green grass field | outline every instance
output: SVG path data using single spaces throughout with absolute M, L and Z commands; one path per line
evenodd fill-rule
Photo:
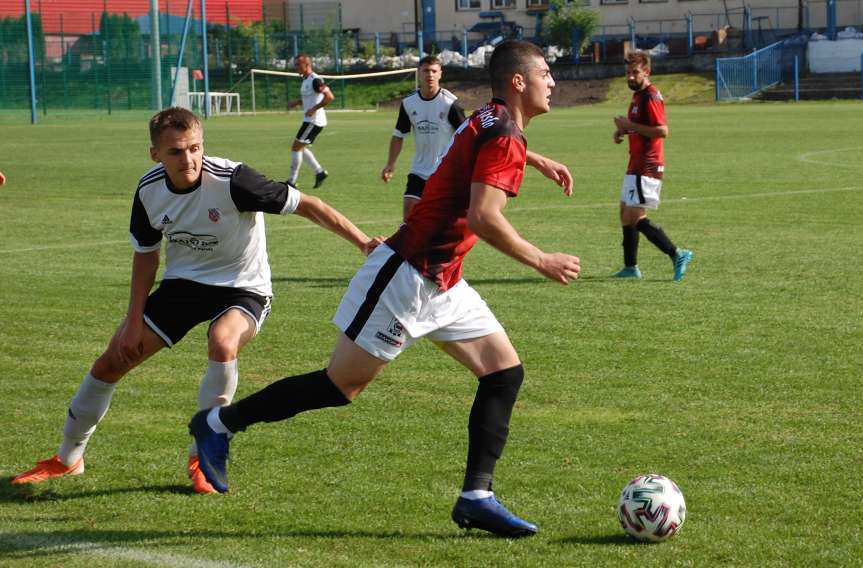
M 50 118 L 37 127 L 6 121 L 0 128 L 0 167 L 10 179 L 0 193 L 0 566 L 196 566 L 634 566 L 861 566 L 862 354 L 861 174 L 860 102 L 815 104 L 669 106 L 668 164 L 662 206 L 653 216 L 677 243 L 696 252 L 685 282 L 672 283 L 670 261 L 642 239 L 643 282 L 609 280 L 622 263 L 616 203 L 627 152 L 612 143 L 612 117 L 625 109 L 620 105 L 555 110 L 528 127 L 529 147 L 569 164 L 578 182 L 572 199 L 531 170 L 506 214 L 522 234 L 545 249 L 572 252 L 582 257 L 583 279 L 567 287 L 552 283 L 481 243 L 466 260 L 466 276 L 498 315 L 523 358 L 527 374 L 494 488 L 511 510 L 540 525 L 540 535 L 518 542 L 458 530 L 448 517 L 461 482 L 474 378 L 425 341 L 400 358 L 350 407 L 304 414 L 288 422 L 253 427 L 232 444 L 231 493 L 221 496 L 192 495 L 184 475 L 188 418 L 195 412 L 197 384 L 206 364 L 204 327 L 128 376 L 116 391 L 111 410 L 88 446 L 86 474 L 31 487 L 12 487 L 8 479 L 51 455 L 59 444 L 67 403 L 126 311 L 131 253 L 126 231 L 136 180 L 149 166 L 145 114 Z M 298 217 L 270 217 L 267 231 L 276 296 L 273 315 L 241 356 L 241 397 L 282 376 L 324 367 L 338 332 L 328 321 L 362 257 L 347 244 Z M 392 185 L 378 180 L 396 113 L 336 113 L 314 149 L 332 176 L 318 193 L 370 233 L 391 234 L 400 220 L 402 186 L 412 149 L 407 145 Z M 689 514 L 680 536 L 656 546 L 630 544 L 618 526 L 615 510 L 619 491 L 636 473 L 657 472 L 674 478 L 686 496 Z M 243 161 L 280 180 L 288 175 L 290 142 L 299 114 L 213 119 L 206 126 L 206 153 Z M 310 188 L 312 173 L 303 169 L 300 189 Z

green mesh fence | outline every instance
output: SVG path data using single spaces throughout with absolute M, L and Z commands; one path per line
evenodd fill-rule
M 64 111 L 96 111 L 109 113 L 121 110 L 152 109 L 153 67 L 149 16 L 134 18 L 126 14 L 101 11 L 64 10 L 62 14 L 39 14 L 38 2 L 33 4 L 32 25 L 34 39 L 37 112 L 43 115 Z M 263 10 L 262 21 L 242 22 L 231 15 L 229 2 L 219 9 L 218 18 L 223 24 L 209 23 L 207 27 L 209 90 L 226 92 L 245 87 L 241 81 L 251 68 L 289 70 L 288 63 L 297 52 L 305 52 L 329 62 L 326 71 L 339 71 L 337 61 L 352 54 L 357 45 L 349 35 L 342 33 L 340 4 L 336 2 L 306 4 L 284 2 L 280 9 Z M 0 111 L 30 110 L 30 87 L 26 19 L 22 15 L 0 17 Z M 164 12 L 159 16 L 162 100 L 162 106 L 169 104 L 171 88 L 171 67 L 176 67 L 185 18 L 176 14 L 177 9 L 185 9 L 186 2 L 175 0 L 171 4 L 174 15 Z M 203 68 L 199 4 L 196 0 L 193 4 L 192 22 L 184 52 L 183 65 L 190 70 L 189 88 L 203 91 L 202 81 L 196 81 L 191 71 Z M 297 98 L 286 84 L 265 86 L 268 109 L 284 108 L 287 98 Z M 214 13 L 208 7 L 208 19 Z

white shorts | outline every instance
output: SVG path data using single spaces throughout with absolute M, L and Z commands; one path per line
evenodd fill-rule
M 446 291 L 440 291 L 434 282 L 424 277 L 412 266 L 386 245 L 380 245 L 373 252 L 351 281 L 332 321 L 352 340 L 371 355 L 388 362 L 393 360 L 417 340 L 425 336 L 434 341 L 448 342 L 472 339 L 489 335 L 504 330 L 483 299 L 464 279 Z
M 658 209 L 662 184 L 662 180 L 646 176 L 626 174 L 624 178 L 621 190 L 620 200 L 627 206 L 651 209 Z

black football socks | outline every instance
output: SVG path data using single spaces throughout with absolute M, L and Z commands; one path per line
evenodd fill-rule
M 636 226 L 630 225 L 622 225 L 623 239 L 624 263 L 625 267 L 634 267 L 637 265 L 637 261 L 639 238 L 639 232 Z
M 467 463 L 463 491 L 482 490 L 490 490 L 495 465 L 502 453 L 508 436 L 511 413 L 524 377 L 523 365 L 518 366 L 492 373 L 480 378 L 474 402 L 471 410 L 468 427 L 469 433 L 469 443 Z
M 638 230 L 645 235 L 647 239 L 663 252 L 673 259 L 676 253 L 676 247 L 660 226 L 654 223 L 649 219 L 645 217 L 640 220 L 636 225 Z
M 329 407 L 344 406 L 351 402 L 326 374 L 326 369 L 310 373 L 282 379 L 233 404 L 220 409 L 219 417 L 224 426 L 234 433 L 242 431 L 248 426 L 260 422 L 274 422 L 284 420 L 304 411 Z

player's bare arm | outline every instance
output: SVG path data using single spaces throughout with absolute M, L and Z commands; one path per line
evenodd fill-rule
M 340 236 L 357 247 L 365 256 L 385 240 L 379 236 L 371 238 L 353 224 L 349 219 L 317 197 L 301 193 L 301 198 L 295 213 Z
M 119 356 L 124 363 L 129 364 L 138 360 L 143 352 L 142 338 L 143 334 L 143 320 L 144 310 L 149 293 L 155 281 L 160 262 L 160 254 L 158 250 L 146 253 L 134 253 L 133 257 L 129 304 L 126 318 L 120 331 L 118 344 Z
M 541 250 L 520 236 L 502 213 L 507 201 L 506 193 L 500 189 L 483 183 L 472 183 L 471 188 L 471 200 L 467 215 L 468 228 L 495 248 L 519 262 L 535 269 L 546 278 L 563 284 L 567 284 L 578 277 L 580 270 L 580 262 L 578 257 L 563 253 L 547 253 Z
M 619 116 L 614 119 L 617 130 L 626 133 L 635 133 L 650 138 L 666 138 L 668 135 L 668 129 L 667 125 L 660 125 L 652 126 L 633 122 L 628 118 L 623 116 Z
M 559 186 L 563 188 L 565 196 L 571 196 L 574 182 L 571 173 L 568 168 L 564 165 L 539 154 L 527 150 L 527 164 L 535 168 L 546 177 L 552 180 Z
M 384 182 L 389 182 L 393 175 L 395 170 L 395 164 L 400 154 L 403 147 L 403 139 L 397 136 L 392 136 L 390 141 L 387 164 L 385 166 L 382 171 L 381 176 Z
M 0 171 L 0 185 L 4 185 L 6 181 L 6 178 L 2 171 L 1 173 Z
M 309 108 L 306 112 L 305 115 L 309 117 L 313 116 L 318 110 L 323 108 L 330 104 L 336 97 L 328 86 L 324 86 L 321 92 L 323 95 L 323 99 L 318 103 Z

